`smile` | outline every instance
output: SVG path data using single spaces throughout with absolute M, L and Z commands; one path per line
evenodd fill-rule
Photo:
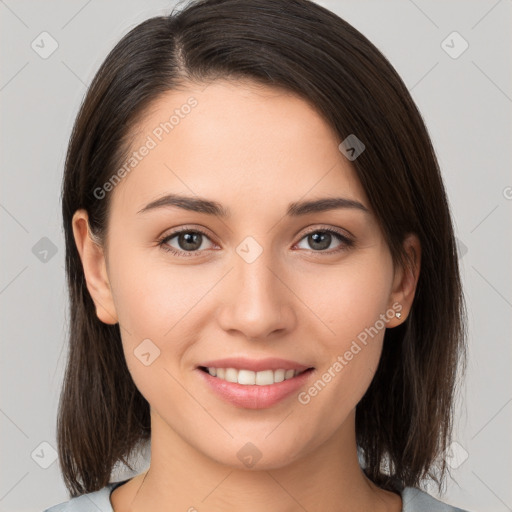
M 281 369 L 274 370 L 270 369 L 259 371 L 254 371 L 243 369 L 230 368 L 200 367 L 201 370 L 216 378 L 229 382 L 244 385 L 252 385 L 261 386 L 270 385 L 294 378 L 307 370 Z
M 314 374 L 315 368 L 297 369 L 272 369 L 254 371 L 245 369 L 236 369 L 232 367 L 222 368 L 210 366 L 201 366 L 196 369 L 196 373 L 211 391 L 220 399 L 238 408 L 253 409 L 266 409 L 274 406 L 306 386 Z

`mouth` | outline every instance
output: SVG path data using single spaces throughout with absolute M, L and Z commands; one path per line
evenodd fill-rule
M 272 408 L 308 385 L 314 374 L 316 368 L 303 366 L 299 368 L 279 368 L 278 363 L 274 361 L 274 368 L 265 368 L 262 362 L 252 365 L 259 367 L 252 370 L 241 368 L 214 366 L 202 366 L 196 367 L 196 373 L 211 392 L 223 401 L 238 408 L 249 409 L 265 409 Z M 290 366 L 288 363 L 283 366 Z
M 268 369 L 259 371 L 255 371 L 244 369 L 239 369 L 230 367 L 226 368 L 207 367 L 199 366 L 198 369 L 217 379 L 246 386 L 266 386 L 276 384 L 288 380 L 290 380 L 314 369 L 313 367 L 305 369 Z

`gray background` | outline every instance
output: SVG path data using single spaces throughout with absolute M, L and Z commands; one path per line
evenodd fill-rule
M 449 457 L 453 469 L 444 500 L 472 511 L 512 511 L 511 429 L 512 425 L 511 345 L 511 240 L 512 177 L 510 170 L 512 83 L 510 73 L 512 0 L 450 1 L 419 0 L 357 1 L 332 0 L 319 2 L 350 22 L 380 48 L 402 76 L 423 115 L 437 151 L 454 216 L 469 316 L 469 366 L 455 419 L 457 443 Z M 2 228 L 0 294 L 2 329 L 0 420 L 1 436 L 0 511 L 38 511 L 68 499 L 54 452 L 56 413 L 66 354 L 65 335 L 67 308 L 64 267 L 64 244 L 60 212 L 60 187 L 67 141 L 81 100 L 97 68 L 121 36 L 144 19 L 169 12 L 175 1 L 28 1 L 0 0 L 1 46 L 1 171 L 0 220 Z M 45 31 L 59 44 L 55 52 L 43 59 L 31 46 L 34 40 L 39 52 L 51 50 L 51 38 L 39 35 Z M 455 58 L 466 40 L 468 49 Z M 146 468 L 147 459 L 141 459 L 140 471 Z

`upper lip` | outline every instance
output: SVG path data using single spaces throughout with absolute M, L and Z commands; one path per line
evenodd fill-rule
M 231 357 L 222 359 L 207 361 L 200 364 L 199 367 L 228 368 L 243 369 L 258 372 L 258 371 L 284 369 L 286 370 L 291 369 L 302 371 L 312 367 L 294 361 L 277 358 L 254 359 L 250 359 L 243 357 Z

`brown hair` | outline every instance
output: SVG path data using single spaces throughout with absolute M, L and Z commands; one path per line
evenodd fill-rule
M 121 39 L 107 57 L 94 78 L 78 114 L 70 141 L 64 169 L 62 207 L 66 246 L 66 269 L 70 300 L 69 356 L 60 400 L 57 429 L 60 465 L 71 496 L 97 490 L 108 484 L 114 464 L 128 459 L 139 442 L 150 439 L 149 405 L 134 384 L 124 359 L 119 325 L 106 325 L 96 317 L 94 304 L 88 292 L 72 229 L 72 216 L 77 209 L 86 208 L 92 233 L 104 242 L 108 217 L 109 195 L 100 201 L 94 193 L 120 168 L 128 153 L 132 128 L 161 94 L 189 83 L 207 83 L 218 78 L 248 79 L 269 86 L 285 87 L 314 105 L 342 140 L 354 133 L 367 147 L 352 164 L 375 213 L 396 265 L 408 265 L 401 242 L 408 233 L 417 233 L 422 247 L 421 269 L 410 315 L 399 327 L 386 330 L 381 360 L 371 385 L 356 408 L 356 435 L 367 476 L 384 489 L 418 485 L 423 478 L 432 477 L 440 486 L 447 470 L 443 455 L 450 443 L 458 365 L 465 369 L 465 311 L 452 223 L 438 164 L 426 127 L 405 85 L 390 63 L 368 39 L 336 14 L 308 0 L 198 0 L 166 16 L 155 17 L 142 22 Z M 387 460 L 388 472 L 382 469 Z

